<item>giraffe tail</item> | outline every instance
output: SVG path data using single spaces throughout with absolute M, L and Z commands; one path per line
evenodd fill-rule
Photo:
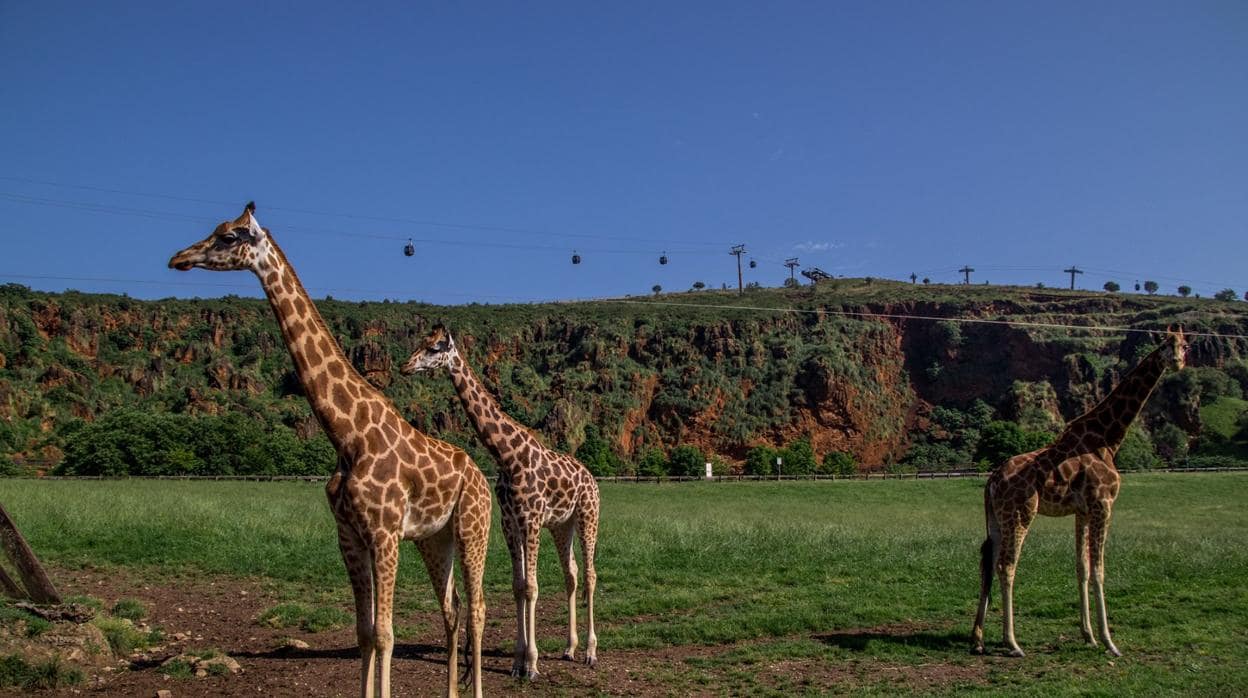
M 993 579 L 995 556 L 994 543 L 991 529 L 992 511 L 989 497 L 988 488 L 985 488 L 984 506 L 985 514 L 986 537 L 980 548 L 980 564 L 981 598 L 986 597 L 990 592 Z

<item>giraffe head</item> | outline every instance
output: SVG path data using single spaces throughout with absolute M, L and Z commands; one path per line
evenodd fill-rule
M 401 374 L 406 375 L 448 367 L 453 359 L 458 355 L 458 351 L 450 332 L 440 324 L 435 326 L 421 344 L 411 355 L 401 368 Z
M 254 215 L 255 207 L 254 202 L 249 202 L 240 216 L 234 220 L 220 223 L 207 238 L 175 254 L 169 261 L 168 266 L 183 272 L 195 267 L 219 271 L 225 271 L 249 269 L 258 272 L 271 247 L 268 231 L 260 226 Z
M 1188 343 L 1181 327 L 1170 327 L 1167 332 L 1162 349 L 1164 353 L 1163 358 L 1166 362 L 1168 368 L 1176 372 L 1185 368 L 1188 349 Z

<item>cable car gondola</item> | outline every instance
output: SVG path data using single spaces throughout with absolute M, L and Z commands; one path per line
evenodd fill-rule
M 573 265 L 579 265 L 581 262 L 581 256 L 574 251 L 571 260 Z
M 415 250 L 412 240 L 409 238 L 408 243 L 404 246 L 403 251 L 405 256 L 410 257 L 414 256 Z
M 666 255 L 665 250 L 664 253 L 659 257 L 659 261 L 660 265 L 667 265 L 668 263 L 668 259 Z

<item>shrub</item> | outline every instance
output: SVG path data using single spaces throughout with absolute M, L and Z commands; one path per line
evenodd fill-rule
M 1232 289 L 1226 288 L 1214 293 L 1214 299 L 1222 301 L 1234 301 L 1238 299 L 1238 294 Z
M 655 477 L 665 475 L 667 471 L 667 456 L 659 449 L 655 448 L 651 448 L 643 454 L 637 465 L 637 473 L 640 476 Z
M 707 460 L 703 452 L 694 445 L 680 445 L 671 450 L 667 466 L 668 474 L 674 476 L 691 476 L 696 477 L 704 475 Z
M 780 471 L 782 475 L 803 475 L 815 473 L 816 467 L 816 461 L 812 446 L 806 438 L 788 445 L 777 454 L 783 461 Z
M 1052 435 L 1042 432 L 1030 432 L 1023 430 L 1017 423 L 1001 420 L 989 422 L 983 430 L 975 454 L 975 461 L 985 461 L 991 464 L 997 464 L 1013 456 L 1042 448 L 1052 442 Z
M 1153 446 L 1156 454 L 1168 464 L 1173 466 L 1181 464 L 1187 459 L 1189 451 L 1189 444 L 1188 435 L 1178 426 L 1170 422 L 1166 422 L 1153 431 Z
M 619 473 L 623 468 L 623 459 L 619 457 L 606 439 L 601 438 L 596 427 L 590 425 L 586 430 L 586 440 L 576 451 L 575 455 L 590 471 L 594 476 L 613 476 Z
M 843 476 L 850 476 L 856 474 L 857 470 L 857 465 L 852 455 L 844 452 L 835 451 L 826 454 L 821 465 L 820 472 L 822 473 Z
M 1137 424 L 1133 424 L 1129 429 L 1114 459 L 1115 464 L 1119 470 L 1144 470 L 1158 467 L 1162 463 L 1154 451 L 1149 435 Z
M 775 450 L 765 445 L 760 445 L 752 448 L 747 452 L 744 468 L 744 472 L 749 475 L 762 476 L 767 476 L 772 473 L 776 454 Z

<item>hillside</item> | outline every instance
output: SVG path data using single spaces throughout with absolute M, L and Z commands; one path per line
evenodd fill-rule
M 974 320 L 1146 329 L 1181 323 L 1188 331 L 1248 335 L 1248 304 L 1200 299 L 982 286 L 914 285 L 876 280 L 840 279 L 813 289 L 755 289 L 744 296 L 718 291 L 559 304 L 434 306 L 418 303 L 317 301 L 325 319 L 359 370 L 388 394 L 415 426 L 464 446 L 488 469 L 489 465 L 445 376 L 401 377 L 397 368 L 433 322 L 445 322 L 509 414 L 541 431 L 553 445 L 573 451 L 598 438 L 616 455 L 632 462 L 651 449 L 689 444 L 738 463 L 755 444 L 781 446 L 808 437 L 818 459 L 833 451 L 845 451 L 870 468 L 917 460 L 965 460 L 975 452 L 960 425 L 992 419 L 1013 421 L 1032 431 L 1053 430 L 1097 401 L 1153 343 L 1147 334 L 968 322 Z M 0 451 L 28 459 L 58 461 L 71 434 L 104 415 L 124 408 L 199 416 L 242 414 L 268 425 L 283 425 L 305 440 L 318 434 L 266 301 L 241 298 L 141 301 L 122 296 L 35 292 L 11 283 L 0 288 Z M 1200 446 L 1201 406 L 1222 398 L 1242 399 L 1248 389 L 1248 342 L 1241 338 L 1194 337 L 1188 372 L 1168 378 L 1146 411 L 1144 424 L 1153 431 L 1178 427 Z M 795 308 L 805 312 L 784 314 L 759 308 Z

